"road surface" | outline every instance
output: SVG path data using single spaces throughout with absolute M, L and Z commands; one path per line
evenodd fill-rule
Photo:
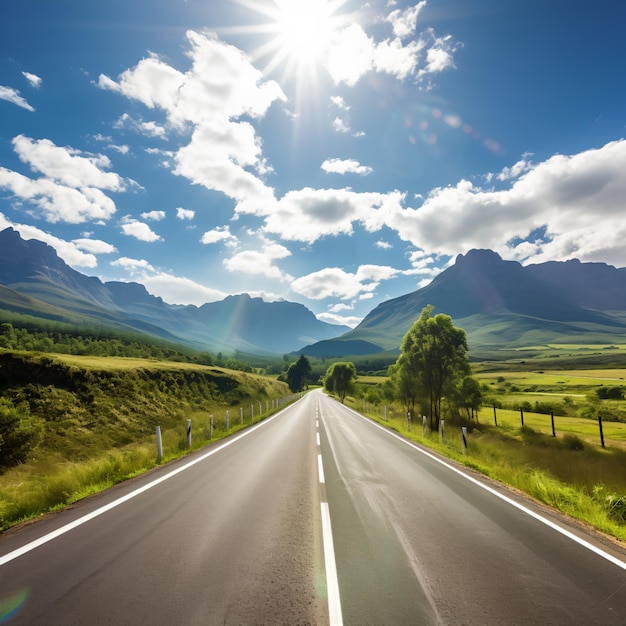
M 8 624 L 84 625 L 163 624 L 478 624 L 626 624 L 626 561 L 625 552 L 609 541 L 564 522 L 562 518 L 482 478 L 458 469 L 383 429 L 316 391 L 258 426 L 43 519 L 0 535 L 0 614 Z

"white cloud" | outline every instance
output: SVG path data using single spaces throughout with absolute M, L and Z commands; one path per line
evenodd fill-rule
M 418 17 L 420 12 L 427 4 L 426 0 L 422 0 L 418 4 L 403 11 L 399 10 L 395 10 L 387 16 L 386 20 L 392 24 L 394 35 L 400 39 L 404 39 L 415 33 Z
M 189 209 L 185 209 L 181 207 L 177 207 L 176 212 L 176 217 L 181 220 L 193 220 L 195 217 L 195 211 Z
M 351 107 L 347 105 L 343 97 L 339 96 L 332 96 L 331 98 L 331 102 L 340 109 L 342 110 L 349 111 Z
M 36 227 L 29 225 L 15 223 L 6 218 L 7 217 L 0 212 L 0 231 L 8 227 L 12 227 L 19 232 L 24 240 L 35 239 L 46 243 L 55 249 L 59 257 L 70 266 L 82 268 L 95 268 L 97 265 L 97 260 L 94 254 L 87 254 L 81 250 L 81 247 L 74 242 L 69 242 L 56 237 Z
M 21 96 L 19 91 L 13 88 L 6 86 L 0 85 L 0 100 L 4 100 L 14 104 L 31 112 L 36 110 Z
M 256 205 L 257 214 L 265 217 L 264 231 L 279 235 L 283 240 L 300 241 L 311 243 L 325 236 L 353 235 L 353 223 L 358 222 L 371 232 L 381 228 L 389 211 L 400 205 L 404 196 L 398 192 L 392 192 L 387 194 L 354 192 L 348 189 L 317 189 L 305 188 L 301 190 L 289 192 L 279 201 L 263 205 Z M 249 212 L 250 207 L 237 206 L 240 213 Z
M 137 120 L 132 118 L 129 114 L 125 113 L 114 123 L 114 128 L 118 129 L 123 128 L 127 128 L 145 136 L 164 139 L 167 135 L 166 128 L 154 121 L 145 122 L 141 119 Z
M 166 218 L 166 212 L 162 210 L 154 210 L 147 212 L 141 213 L 140 216 L 144 219 L 150 221 L 160 221 Z
M 344 134 L 349 134 L 351 131 L 348 121 L 345 120 L 337 116 L 332 122 L 332 126 L 335 131 Z
M 142 259 L 134 259 L 127 257 L 121 257 L 110 263 L 111 266 L 124 268 L 130 275 L 135 277 L 140 275 L 144 276 L 144 272 L 156 272 L 155 268 L 146 260 Z
M 426 65 L 419 73 L 420 76 L 427 74 L 437 73 L 455 67 L 453 57 L 453 52 L 455 47 L 450 36 L 440 38 L 436 38 L 433 33 L 434 44 L 428 50 L 426 54 Z
M 33 171 L 41 173 L 47 178 L 59 183 L 76 189 L 93 187 L 110 191 L 123 191 L 127 188 L 124 180 L 117 174 L 113 172 L 107 172 L 102 168 L 109 168 L 111 164 L 109 159 L 106 155 L 96 154 L 87 154 L 69 147 L 58 147 L 49 139 L 34 140 L 23 135 L 17 135 L 12 141 L 14 149 L 21 161 L 29 165 Z
M 32 73 L 27 72 L 23 71 L 22 74 L 34 88 L 38 88 L 41 86 L 42 82 L 42 78 Z
M 372 167 L 361 165 L 358 161 L 351 159 L 342 159 L 334 158 L 325 160 L 320 168 L 328 173 L 334 173 L 341 174 L 352 173 L 362 175 L 367 175 L 373 172 Z
M 153 275 L 145 276 L 142 281 L 146 288 L 151 294 L 161 297 L 165 301 L 172 304 L 179 304 L 186 305 L 191 304 L 199 306 L 208 302 L 213 302 L 221 300 L 225 298 L 226 294 L 218 290 L 204 286 L 188 278 L 175 276 L 171 274 L 163 272 L 159 272 Z
M 356 298 L 363 298 L 364 294 L 373 293 L 382 280 L 386 280 L 397 275 L 399 271 L 393 268 L 385 266 L 363 265 L 358 268 L 355 274 L 349 273 L 338 267 L 325 268 L 294 280 L 291 287 L 294 292 L 314 300 L 319 300 L 331 297 L 335 297 L 345 300 Z
M 192 304 L 198 306 L 208 302 L 214 302 L 222 299 L 227 295 L 220 291 L 205 286 L 185 277 L 179 277 L 156 269 L 147 261 L 143 259 L 135 259 L 123 257 L 113 261 L 110 265 L 123 268 L 131 280 L 141 282 L 152 295 L 160 297 L 167 303 L 186 305 Z
M 273 197 L 273 191 L 264 184 L 260 177 L 271 170 L 261 154 L 261 142 L 250 121 L 240 119 L 245 116 L 254 119 L 262 118 L 274 101 L 285 101 L 285 96 L 275 81 L 267 81 L 242 52 L 210 35 L 187 31 L 187 37 L 190 47 L 188 55 L 192 63 L 191 68 L 185 73 L 178 71 L 154 55 L 142 60 L 133 68 L 122 73 L 117 82 L 101 74 L 98 84 L 101 88 L 114 90 L 130 98 L 141 102 L 150 109 L 158 108 L 164 111 L 171 126 L 185 132 L 190 126 L 193 130 L 190 142 L 174 153 L 173 172 L 211 190 L 219 191 L 240 202 L 261 200 L 268 201 Z
M 428 28 L 418 35 L 416 33 L 418 15 L 426 3 L 420 3 L 403 11 L 393 10 L 384 20 L 392 25 L 393 37 L 379 40 L 369 36 L 361 25 L 353 23 L 344 29 L 337 32 L 330 49 L 327 61 L 327 69 L 336 84 L 343 83 L 352 87 L 367 73 L 373 71 L 390 74 L 400 80 L 411 78 L 418 82 L 434 74 L 454 67 L 453 55 L 457 46 L 450 36 L 438 37 L 432 28 Z
M 126 154 L 130 151 L 130 147 L 127 145 L 122 144 L 122 145 L 109 144 L 107 147 L 110 149 L 115 151 L 121 154 Z
M 0 187 L 8 190 L 20 201 L 25 201 L 32 207 L 37 209 L 37 213 L 47 221 L 53 223 L 61 222 L 72 223 L 81 223 L 109 219 L 116 209 L 114 202 L 99 190 L 94 188 L 76 189 L 58 184 L 47 178 L 31 179 L 16 172 L 0 167 Z
M 523 173 L 531 169 L 532 169 L 532 163 L 527 159 L 527 155 L 512 166 L 503 168 L 503 170 L 496 176 L 498 180 L 503 181 L 519 177 Z
M 343 325 L 352 328 L 356 327 L 362 320 L 362 318 L 354 316 L 344 316 L 340 315 L 330 312 L 324 312 L 315 316 L 320 320 L 327 323 L 339 325 Z
M 80 249 L 95 254 L 109 254 L 117 252 L 117 248 L 111 244 L 103 241 L 89 238 L 82 238 L 80 239 L 71 240 L 73 244 Z
M 120 225 L 123 233 L 128 236 L 131 236 L 141 241 L 149 242 L 162 241 L 161 237 L 152 231 L 148 224 L 139 221 L 126 215 L 120 222 Z
M 228 225 L 220 227 L 218 227 L 212 230 L 205 232 L 201 238 L 201 243 L 206 244 L 212 244 L 220 242 L 224 242 L 228 246 L 232 247 L 238 245 L 238 239 L 230 233 L 230 229 Z
M 19 134 L 12 141 L 14 149 L 22 162 L 29 166 L 33 172 L 41 174 L 39 178 L 30 178 L 18 172 L 0 166 L 0 189 L 8 189 L 19 203 L 24 202 L 29 210 L 50 222 L 82 223 L 88 221 L 106 221 L 117 211 L 114 202 L 103 191 L 125 191 L 128 183 L 116 173 L 104 171 L 111 163 L 105 155 L 83 153 L 70 147 L 59 147 L 48 139 L 34 140 Z
M 384 250 L 388 250 L 393 248 L 392 244 L 383 240 L 379 240 L 375 243 L 376 247 L 377 247 Z
M 231 258 L 224 261 L 224 266 L 230 271 L 236 271 L 248 274 L 259 275 L 263 275 L 269 278 L 274 278 L 283 281 L 289 281 L 293 278 L 275 265 L 275 261 L 288 257 L 292 254 L 287 248 L 279 244 L 268 241 L 263 244 L 261 251 L 248 250 L 237 253 Z
M 626 223 L 623 218 L 626 193 L 626 140 L 620 140 L 570 156 L 556 155 L 529 168 L 506 189 L 484 189 L 462 179 L 456 186 L 432 189 L 419 209 L 391 207 L 385 223 L 397 231 L 401 238 L 426 251 L 444 255 L 455 255 L 473 248 L 489 248 L 500 252 L 504 257 L 536 262 L 567 259 L 576 257 L 583 261 L 604 261 L 620 266 L 626 265 L 626 252 L 622 243 L 626 237 Z M 544 233 L 539 239 L 527 240 L 533 232 Z

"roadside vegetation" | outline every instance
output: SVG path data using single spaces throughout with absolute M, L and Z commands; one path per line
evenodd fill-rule
M 277 358 L 236 353 L 225 356 L 193 351 L 166 342 L 154 343 L 133 334 L 115 336 L 95 330 L 81 334 L 67 327 L 35 328 L 0 323 L 0 530 L 28 518 L 66 505 L 187 452 L 186 420 L 193 420 L 193 450 L 265 417 L 311 385 L 320 384 L 337 398 L 396 431 L 626 542 L 626 369 L 623 354 L 613 347 L 561 345 L 529 348 L 513 360 L 471 362 L 464 330 L 454 327 L 450 318 L 426 307 L 404 338 L 400 352 L 338 361 L 287 354 Z M 156 458 L 155 426 L 162 428 L 164 458 Z M 599 416 L 603 422 L 604 448 L 600 441 Z M 465 449 L 460 429 L 467 431 Z
M 403 339 L 400 356 L 385 376 L 360 376 L 346 402 L 365 414 L 406 436 L 490 477 L 522 491 L 534 498 L 625 542 L 626 540 L 626 401 L 626 369 L 588 370 L 515 371 L 526 363 L 483 363 L 470 368 L 464 331 L 453 326 L 449 317 L 441 314 L 432 317 L 432 307 L 426 307 Z
M 0 350 L 0 530 L 19 521 L 64 505 L 158 465 L 155 430 L 158 424 L 163 432 L 164 461 L 187 452 L 186 424 L 189 418 L 193 424 L 193 449 L 222 437 L 269 415 L 293 397 L 286 384 L 275 379 L 250 373 L 188 363 L 133 358 L 43 354 Z

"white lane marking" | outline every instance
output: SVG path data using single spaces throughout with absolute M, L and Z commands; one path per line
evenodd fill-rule
M 325 480 L 323 468 L 322 458 L 321 454 L 318 454 L 318 470 L 319 480 L 320 484 L 324 484 Z
M 336 566 L 329 507 L 327 502 L 321 502 L 322 525 L 325 563 L 327 587 L 329 610 L 329 620 L 330 626 L 343 626 L 342 616 L 338 580 Z
M 108 504 L 101 507 L 88 514 L 53 531 L 15 550 L 0 557 L 0 567 L 13 560 L 78 527 L 130 500 L 208 458 L 274 420 L 287 409 L 284 409 L 256 425 L 248 428 L 240 434 L 202 455 L 178 468 Z
M 623 561 L 597 547 L 521 504 L 486 485 L 427 451 L 410 441 L 374 422 L 363 416 L 349 407 L 343 407 L 365 421 L 416 450 L 471 482 L 488 492 L 518 509 L 573 541 L 616 565 L 622 569 L 626 570 L 626 562 Z
M 318 431 L 316 434 L 316 445 L 319 446 L 320 446 L 320 434 Z

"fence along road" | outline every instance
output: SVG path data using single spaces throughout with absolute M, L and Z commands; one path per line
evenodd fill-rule
M 0 536 L 0 612 L 16 608 L 9 624 L 328 624 L 528 624 L 623 624 L 626 613 L 626 561 L 623 550 L 598 536 L 566 523 L 561 517 L 475 475 L 470 478 L 316 391 L 253 429 L 82 502 L 69 509 Z M 558 532 L 548 522 L 585 540 L 585 546 Z M 537 518 L 509 503 L 519 503 Z M 332 560 L 336 571 L 327 571 Z

